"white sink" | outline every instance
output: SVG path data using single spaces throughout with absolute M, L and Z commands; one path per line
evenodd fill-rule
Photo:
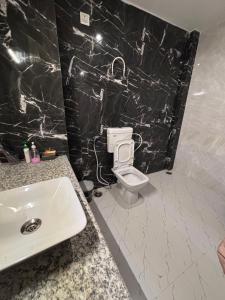
M 87 220 L 79 200 L 74 190 L 70 179 L 65 177 L 54 179 L 1 192 L 0 193 L 0 271 L 31 256 L 40 252 L 77 234 L 85 228 Z M 22 233 L 23 229 L 26 232 Z

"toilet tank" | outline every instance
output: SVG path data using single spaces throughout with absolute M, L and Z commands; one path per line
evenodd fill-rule
M 109 153 L 113 153 L 114 152 L 114 148 L 115 146 L 119 141 L 132 139 L 133 129 L 134 128 L 128 127 L 123 127 L 121 128 L 107 128 L 107 150 Z

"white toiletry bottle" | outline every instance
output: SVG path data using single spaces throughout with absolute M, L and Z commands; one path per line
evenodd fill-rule
M 25 142 L 23 149 L 25 159 L 26 163 L 30 163 L 31 162 L 30 151 L 30 150 L 27 144 Z
M 33 143 L 35 142 L 32 142 L 31 151 L 31 162 L 34 164 L 40 163 L 40 156 L 35 144 Z

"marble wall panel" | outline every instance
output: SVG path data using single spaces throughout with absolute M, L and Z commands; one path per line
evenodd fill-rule
M 172 137 L 178 140 L 179 131 L 173 128 L 179 124 L 175 121 L 175 113 L 183 103 L 182 94 L 178 99 L 178 93 L 182 84 L 188 85 L 189 76 L 185 76 L 184 71 L 192 69 L 193 61 L 187 54 L 194 53 L 188 50 L 192 41 L 191 35 L 187 32 L 168 23 L 152 15 L 119 1 L 105 0 L 106 1 L 94 0 L 61 1 L 56 0 L 56 13 L 62 71 L 69 145 L 71 162 L 79 179 L 90 179 L 96 181 L 96 159 L 94 151 L 94 144 L 99 161 L 98 173 L 108 182 L 113 183 L 115 179 L 111 171 L 113 164 L 112 154 L 107 153 L 106 129 L 101 133 L 101 128 L 129 126 L 133 127 L 135 133 L 141 134 L 144 142 L 135 154 L 135 167 L 145 173 L 149 173 L 165 169 L 174 159 L 177 143 L 169 141 Z M 80 12 L 84 12 L 90 15 L 90 27 L 80 23 Z M 126 63 L 125 76 L 123 76 L 123 67 L 120 61 L 115 62 L 114 74 L 112 74 L 112 62 L 117 57 L 122 57 Z M 139 140 L 138 136 L 134 136 L 137 147 Z M 183 77 L 186 82 L 181 82 Z M 173 150 L 169 149 L 172 144 Z M 181 126 L 182 116 L 179 125 Z M 188 68 L 183 67 L 188 64 Z
M 65 122 L 64 100 L 63 99 L 61 69 L 59 56 L 54 4 L 53 0 L 47 1 L 29 0 L 1 0 L 0 3 L 0 138 L 5 145 L 21 155 L 21 148 L 24 141 L 29 140 L 35 141 L 37 145 L 41 150 L 47 147 L 54 147 L 59 154 L 67 152 L 67 138 Z

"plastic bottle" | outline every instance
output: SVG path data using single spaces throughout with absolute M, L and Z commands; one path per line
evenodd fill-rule
M 35 142 L 32 142 L 31 151 L 31 162 L 34 164 L 40 163 L 40 155 L 37 149 L 35 144 L 33 143 Z
M 25 143 L 23 147 L 23 150 L 26 163 L 30 163 L 31 161 L 30 150 L 27 144 Z

